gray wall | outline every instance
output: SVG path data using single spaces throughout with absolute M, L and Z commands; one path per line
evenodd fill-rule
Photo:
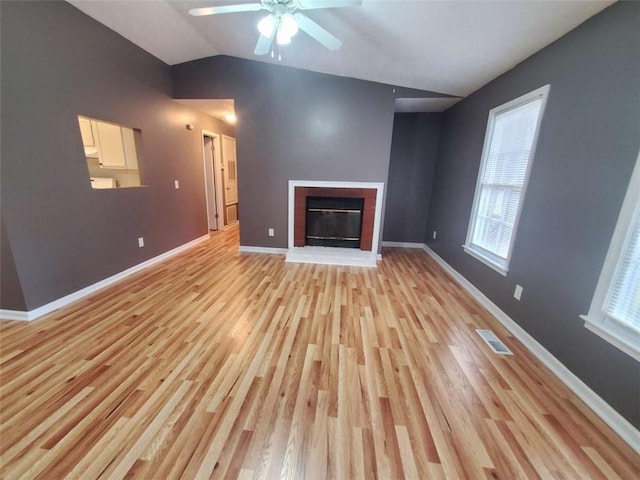
M 585 329 L 579 315 L 587 312 L 638 152 L 640 125 L 640 3 L 620 1 L 475 93 L 445 113 L 428 226 L 429 231 L 437 229 L 439 239 L 429 245 L 450 264 L 467 278 L 631 423 L 640 428 L 640 370 L 636 361 Z M 508 276 L 504 277 L 465 253 L 461 246 L 465 240 L 489 109 L 546 84 L 551 87 Z M 523 299 L 518 303 L 512 296 L 516 283 L 524 287 Z
M 22 311 L 26 310 L 26 306 L 20 282 L 17 273 L 13 259 L 13 255 L 4 224 L 4 221 L 0 221 L 1 226 L 0 247 L 0 299 L 4 308 Z
M 424 243 L 433 178 L 433 173 L 437 156 L 441 125 L 442 113 L 396 113 L 394 117 L 393 132 L 387 190 L 386 210 L 383 239 L 388 241 Z
M 237 134 L 241 245 L 287 248 L 287 180 L 326 180 L 386 182 L 389 166 L 395 95 L 392 86 L 221 56 L 173 66 L 175 98 L 235 98 L 238 117 Z M 275 237 L 267 237 L 268 227 L 275 227 Z M 439 96 L 424 91 L 422 96 Z M 402 90 L 403 95 L 416 93 Z
M 98 281 L 207 233 L 207 229 L 200 128 L 234 134 L 219 122 L 172 101 L 171 68 L 64 2 L 6 2 L 1 2 L 2 119 L 2 220 L 7 233 L 2 240 L 2 308 L 33 309 Z M 143 143 L 140 162 L 142 181 L 148 187 L 110 190 L 91 190 L 77 120 L 79 114 L 142 129 Z M 140 250 L 137 245 L 138 236 L 144 236 L 146 246 Z M 196 124 L 196 131 L 186 131 L 186 123 Z M 174 179 L 180 180 L 180 190 L 174 190 Z

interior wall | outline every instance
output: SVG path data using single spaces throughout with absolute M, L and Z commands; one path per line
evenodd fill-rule
M 233 128 L 172 100 L 171 72 L 168 66 L 65 2 L 21 2 L 1 1 L 2 107 L 2 213 L 8 242 L 2 242 L 3 267 L 7 253 L 12 257 L 22 291 L 9 293 L 3 288 L 0 307 L 10 309 L 24 307 L 31 310 L 101 280 L 207 233 L 207 227 L 200 129 L 233 134 Z M 139 162 L 143 187 L 106 190 L 91 190 L 77 118 L 78 114 L 141 129 L 142 141 Z M 2 269 L 2 284 L 9 280 L 8 270 Z M 138 248 L 137 239 L 144 236 L 145 248 Z M 190 132 L 185 128 L 188 122 L 197 128 Z M 174 180 L 180 180 L 180 190 L 174 189 Z
M 454 268 L 468 279 L 548 350 L 631 423 L 640 429 L 640 379 L 638 362 L 584 328 L 580 315 L 588 311 L 635 161 L 638 155 L 640 124 L 640 45 L 638 38 L 640 3 L 618 2 L 445 112 L 439 157 L 437 162 L 428 228 L 439 232 L 436 240 L 428 244 Z M 546 84 L 551 85 L 508 275 L 504 277 L 465 253 L 462 248 L 466 236 L 489 110 Z M 516 283 L 525 288 L 520 303 L 512 297 Z
M 21 286 L 13 259 L 13 255 L 4 224 L 0 219 L 1 228 L 0 243 L 0 300 L 2 304 L 2 308 L 13 310 L 22 311 L 26 310 L 26 306 Z
M 240 214 L 240 237 L 242 245 L 287 248 L 288 180 L 361 181 L 386 182 L 388 174 L 394 109 L 394 90 L 391 86 L 224 56 L 223 55 L 172 66 L 176 98 L 235 98 L 237 118 L 237 144 Z M 275 237 L 268 237 L 269 227 L 275 228 Z
M 387 196 L 383 240 L 386 241 L 424 243 L 425 239 L 434 168 L 437 156 L 441 127 L 442 113 L 395 113 L 394 118 L 387 191 Z

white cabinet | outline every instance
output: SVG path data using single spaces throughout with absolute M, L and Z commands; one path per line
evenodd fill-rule
M 100 167 L 105 168 L 138 169 L 137 156 L 135 146 L 134 133 L 132 129 L 104 122 L 95 121 L 99 144 L 100 156 Z
M 90 119 L 82 117 L 78 117 L 82 140 L 85 147 L 97 147 L 92 126 L 92 122 Z
M 82 140 L 86 157 L 95 158 L 99 158 L 99 146 L 97 133 L 96 122 L 88 118 L 78 117 Z
M 141 131 L 119 125 L 111 122 L 99 120 L 78 115 L 79 129 L 81 134 L 87 166 L 92 188 L 97 189 L 104 189 L 141 186 L 136 145 L 141 143 Z

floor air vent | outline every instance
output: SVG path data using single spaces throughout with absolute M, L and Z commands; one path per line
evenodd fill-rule
M 493 351 L 494 353 L 502 355 L 514 355 L 491 330 L 476 329 L 476 331 L 481 337 L 489 346 Z

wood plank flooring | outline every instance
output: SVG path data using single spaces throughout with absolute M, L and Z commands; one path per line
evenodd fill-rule
M 4 479 L 108 478 L 191 479 L 222 478 L 237 479 L 498 479 L 532 478 L 551 479 L 640 479 L 639 457 L 420 250 L 387 249 L 377 269 L 295 264 L 285 264 L 282 256 L 237 253 L 237 229 L 217 234 L 188 252 L 142 272 L 73 305 L 31 323 L 0 321 L 0 463 Z M 475 332 L 476 328 L 492 328 L 516 355 L 509 357 L 494 355 Z

